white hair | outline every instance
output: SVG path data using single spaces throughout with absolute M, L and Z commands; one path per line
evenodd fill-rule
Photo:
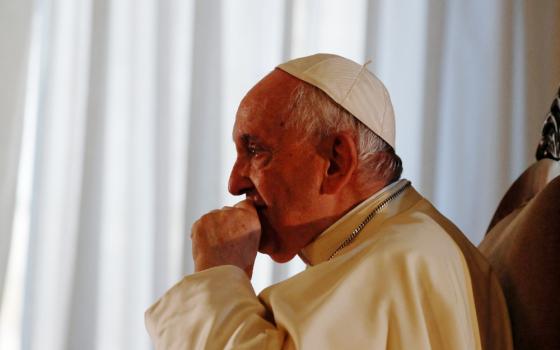
M 387 184 L 398 180 L 402 172 L 402 161 L 391 146 L 346 110 L 336 103 L 325 93 L 319 89 L 302 81 L 294 90 L 288 103 L 290 117 L 287 124 L 303 132 L 305 136 L 317 136 L 323 138 L 344 131 L 351 131 L 356 138 L 358 157 L 358 179 L 360 184 L 364 185 L 373 180 L 385 180 Z M 378 152 L 385 152 L 389 157 L 373 157 Z

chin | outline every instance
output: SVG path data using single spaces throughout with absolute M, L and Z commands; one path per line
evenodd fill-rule
M 290 252 L 295 249 L 290 249 L 284 244 L 282 244 L 281 234 L 279 234 L 277 230 L 273 229 L 271 225 L 265 220 L 261 219 L 262 231 L 261 238 L 258 251 L 269 256 L 272 260 L 278 263 L 285 263 L 293 259 L 297 255 L 298 251 Z
M 280 253 L 264 253 L 268 255 L 269 255 L 272 260 L 278 263 L 284 263 L 288 262 L 294 258 L 297 254 L 296 253 L 292 254 Z
M 273 245 L 267 244 L 265 242 L 261 242 L 261 245 L 259 248 L 259 252 L 267 255 L 274 261 L 278 263 L 285 263 L 293 259 L 297 254 L 297 252 L 291 253 L 282 251 L 277 247 Z M 262 243 L 265 243 L 264 246 Z

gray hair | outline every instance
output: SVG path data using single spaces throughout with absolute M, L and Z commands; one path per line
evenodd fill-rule
M 291 116 L 286 124 L 303 132 L 306 137 L 314 136 L 322 138 L 344 131 L 351 131 L 357 139 L 358 163 L 358 178 L 359 184 L 365 186 L 373 180 L 385 180 L 387 184 L 397 181 L 400 177 L 402 172 L 402 161 L 391 146 L 346 110 L 332 100 L 326 93 L 314 86 L 301 82 L 294 90 L 288 103 Z M 388 156 L 375 158 L 374 154 L 384 152 Z

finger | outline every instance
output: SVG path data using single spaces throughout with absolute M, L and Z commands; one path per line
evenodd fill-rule
M 253 202 L 249 199 L 244 199 L 246 200 L 243 200 L 234 205 L 235 208 L 239 208 L 248 210 L 255 213 L 256 215 L 256 209 Z

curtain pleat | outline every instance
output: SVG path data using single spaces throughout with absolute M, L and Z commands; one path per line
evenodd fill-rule
M 194 10 L 194 17 L 192 63 L 190 116 L 187 135 L 188 143 L 186 185 L 186 207 L 185 218 L 188 229 L 196 219 L 206 212 L 213 209 L 221 201 L 220 188 L 224 186 L 220 181 L 221 162 L 222 158 L 220 132 L 220 103 L 222 96 L 222 1 L 218 0 L 195 1 Z M 194 269 L 192 261 L 190 257 L 191 247 L 189 239 L 185 239 L 183 248 L 185 253 L 183 257 L 183 273 L 192 273 Z
M 0 42 L 2 46 L 0 50 L 0 312 L 2 308 L 1 302 L 3 295 L 11 243 L 15 204 L 19 159 L 25 109 L 26 87 L 28 77 L 29 45 L 31 41 L 32 19 L 33 8 L 31 0 L 23 0 L 18 2 L 0 1 Z
M 97 327 L 99 303 L 99 281 L 101 248 L 99 238 L 102 227 L 102 192 L 106 170 L 104 163 L 104 154 L 105 132 L 108 122 L 104 117 L 105 103 L 105 87 L 107 83 L 107 38 L 109 34 L 107 27 L 108 10 L 106 1 L 96 1 L 91 4 L 90 28 L 89 35 L 90 48 L 89 74 L 85 115 L 84 155 L 82 166 L 78 235 L 76 244 L 75 265 L 72 278 L 71 301 L 69 313 L 69 326 L 64 349 L 81 349 L 88 350 L 97 348 Z

